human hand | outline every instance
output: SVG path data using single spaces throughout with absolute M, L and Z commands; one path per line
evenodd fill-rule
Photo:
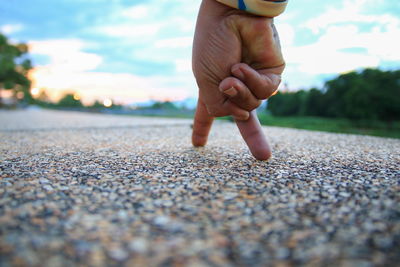
M 261 100 L 270 97 L 277 88 L 280 82 L 280 75 L 283 71 L 285 64 L 281 53 L 278 36 L 271 19 L 263 17 L 254 16 L 239 10 L 233 9 L 219 3 L 214 0 L 203 0 L 198 19 L 193 49 L 193 69 L 199 88 L 199 100 L 194 122 L 192 141 L 195 146 L 205 146 L 214 117 L 232 115 L 235 119 L 238 127 L 252 154 L 258 159 L 268 159 L 271 155 L 271 151 L 262 130 L 255 112 L 249 112 L 260 106 Z

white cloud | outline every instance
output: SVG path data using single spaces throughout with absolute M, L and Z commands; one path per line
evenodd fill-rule
M 113 25 L 98 27 L 96 30 L 101 33 L 108 35 L 106 36 L 125 38 L 133 40 L 139 42 L 142 41 L 137 38 L 154 38 L 160 30 L 162 26 L 160 23 L 144 24 L 133 23 L 131 24 L 121 24 Z
M 25 27 L 21 24 L 6 24 L 1 26 L 0 27 L 0 32 L 1 32 L 7 35 L 10 34 L 20 31 Z
M 175 60 L 175 65 L 177 73 L 178 72 L 191 74 L 192 70 L 192 63 L 190 59 L 177 59 L 179 60 Z
M 124 16 L 135 20 L 139 19 L 143 19 L 149 16 L 149 6 L 145 5 L 137 5 L 126 9 L 123 11 L 122 12 L 122 16 Z
M 172 17 L 166 20 L 165 22 L 165 26 L 171 27 L 175 29 L 175 33 L 181 33 L 186 34 L 190 33 L 192 36 L 194 33 L 194 31 L 196 23 L 196 18 L 195 14 L 197 13 L 192 13 L 191 15 L 187 16 L 182 16 Z
M 320 37 L 318 41 L 309 45 L 296 47 L 294 46 L 284 48 L 284 53 L 288 64 L 293 64 L 298 66 L 299 71 L 314 74 L 328 74 L 344 72 L 364 67 L 377 67 L 382 59 L 383 54 L 386 51 L 378 48 L 380 44 L 373 38 L 377 37 L 373 34 L 360 33 L 356 26 L 349 26 L 337 27 L 335 26 L 328 29 L 326 34 Z M 358 53 L 345 50 L 353 48 L 364 48 L 368 53 Z M 374 47 L 375 51 L 373 52 Z
M 331 10 L 315 18 L 308 20 L 303 26 L 310 28 L 316 35 L 328 27 L 332 25 L 343 24 L 370 23 L 374 23 L 381 26 L 385 27 L 389 26 L 398 25 L 399 19 L 393 16 L 387 14 L 381 15 L 365 15 L 355 12 L 351 10 Z
M 193 40 L 193 36 L 188 36 L 186 37 L 182 37 L 172 38 L 157 40 L 155 41 L 154 46 L 156 48 L 187 48 L 192 46 Z
M 276 25 L 281 43 L 285 44 L 285 46 L 291 46 L 294 44 L 295 32 L 295 27 L 287 23 L 281 23 L 277 25 Z
M 102 61 L 101 57 L 95 54 L 81 51 L 90 44 L 77 39 L 66 39 L 62 40 L 35 41 L 28 43 L 32 54 L 36 54 L 47 55 L 50 59 L 50 63 L 42 66 L 37 66 L 31 71 L 30 75 L 33 80 L 33 87 L 52 89 L 48 92 L 54 100 L 60 97 L 66 92 L 78 92 L 86 103 L 99 99 L 111 98 L 120 103 L 128 103 L 134 101 L 144 101 L 150 98 L 162 100 L 180 100 L 191 95 L 195 90 L 195 84 L 192 77 L 187 75 L 163 76 L 157 76 L 141 77 L 137 75 L 126 73 L 117 73 L 97 72 L 93 71 L 99 66 Z M 186 71 L 186 61 L 176 61 L 178 71 Z
M 102 62 L 102 57 L 96 54 L 92 53 L 83 52 L 82 49 L 89 45 L 78 39 L 58 39 L 56 40 L 34 41 L 28 43 L 30 53 L 34 54 L 47 55 L 50 59 L 50 63 L 48 67 L 53 71 L 69 73 L 72 72 L 88 71 L 93 70 L 99 66 Z
M 142 60 L 155 63 L 168 65 L 173 63 L 175 68 L 172 74 L 169 68 L 169 76 L 151 76 L 152 81 L 157 81 L 156 88 L 172 88 L 170 89 L 182 88 L 180 95 L 187 95 L 192 96 L 196 94 L 196 84 L 192 76 L 191 69 L 191 50 L 197 14 L 201 0 L 194 0 L 190 3 L 182 0 L 149 0 L 145 4 L 133 5 L 123 10 L 115 10 L 110 16 L 110 21 L 105 21 L 104 25 L 96 26 L 95 31 L 110 37 L 118 38 L 119 45 L 130 45 L 132 52 L 127 56 L 135 60 Z
M 50 88 L 53 93 L 53 98 L 59 98 L 64 92 L 78 92 L 82 97 L 83 101 L 87 103 L 92 102 L 97 99 L 103 99 L 110 98 L 115 100 L 120 103 L 127 103 L 139 101 L 145 101 L 149 99 L 166 100 L 181 100 L 190 96 L 191 91 L 190 88 L 183 86 L 172 86 L 169 84 L 177 82 L 175 77 L 158 76 L 142 77 L 136 75 L 125 73 L 86 72 L 65 73 L 60 71 L 56 71 L 49 66 L 44 67 L 38 67 L 33 70 L 31 76 L 34 80 L 34 86 L 40 88 Z M 186 77 L 181 77 L 180 84 L 191 83 L 193 82 Z
M 177 37 L 183 34 L 193 33 L 199 4 L 201 0 L 193 0 L 189 5 L 187 1 L 175 0 L 150 0 L 143 4 L 138 4 L 122 9 L 115 9 L 109 14 L 103 25 L 95 26 L 94 31 L 113 37 L 123 38 L 127 41 L 131 41 L 140 38 L 152 37 L 154 41 L 162 37 L 168 35 L 172 38 Z M 152 39 L 145 39 L 147 41 Z
M 371 23 L 384 24 L 397 23 L 399 18 L 386 14 L 377 15 L 369 13 L 370 14 L 363 14 L 367 7 L 376 6 L 384 2 L 380 0 L 344 0 L 341 8 L 331 8 L 327 11 L 305 22 L 304 26 L 310 29 L 315 33 L 319 33 L 329 26 L 343 23 L 347 24 L 352 23 Z
M 384 3 L 380 0 L 344 0 L 341 8 L 331 8 L 320 15 L 310 19 L 300 26 L 283 24 L 278 26 L 282 40 L 283 51 L 287 62 L 290 67 L 290 71 L 313 75 L 324 74 L 334 74 L 367 67 L 378 67 L 385 61 L 400 61 L 400 22 L 400 18 L 387 14 L 374 14 L 371 8 L 367 14 L 367 7 L 372 7 Z M 295 40 L 303 38 L 296 32 L 302 28 L 308 28 L 313 32 L 315 37 L 319 37 L 315 41 L 306 45 L 297 46 Z

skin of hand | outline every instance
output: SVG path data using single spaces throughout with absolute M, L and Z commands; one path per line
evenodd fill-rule
M 213 0 L 203 0 L 198 16 L 193 47 L 193 70 L 199 89 L 199 98 L 193 125 L 192 142 L 194 146 L 203 146 L 207 143 L 208 135 L 215 117 L 233 115 L 241 134 L 255 158 L 265 160 L 271 157 L 271 150 L 265 137 L 254 109 L 261 104 L 260 100 L 269 98 L 278 88 L 285 65 L 280 46 L 278 35 L 273 24 L 273 19 L 251 15 L 245 12 L 228 7 Z

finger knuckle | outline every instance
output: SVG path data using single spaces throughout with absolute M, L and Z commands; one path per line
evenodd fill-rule
M 261 100 L 264 100 L 269 98 L 276 90 L 278 86 L 272 84 L 266 80 L 264 80 L 261 82 L 260 89 L 257 94 L 257 98 Z
M 261 105 L 262 101 L 258 100 L 259 101 L 256 101 L 253 107 L 253 110 L 257 108 Z
M 250 112 L 258 108 L 261 104 L 262 103 L 261 100 L 256 100 L 258 101 L 252 101 L 249 103 L 245 105 L 241 105 L 240 108 L 241 108 L 249 112 Z
M 215 117 L 217 117 L 217 111 L 215 110 L 208 110 L 209 115 Z
M 210 116 L 214 117 L 218 117 L 225 116 L 220 108 L 215 107 L 211 107 L 209 108 L 208 106 L 207 110 Z
M 265 78 L 261 79 L 260 83 L 260 87 L 265 90 L 266 88 L 267 90 L 270 86 L 270 82 Z
M 251 105 L 245 110 L 249 111 L 249 112 L 254 110 L 258 108 L 261 104 L 262 103 L 261 100 L 258 100 L 251 103 Z
M 260 100 L 264 100 L 269 98 L 272 94 L 272 91 L 268 89 L 265 89 L 263 90 L 257 94 L 257 98 Z

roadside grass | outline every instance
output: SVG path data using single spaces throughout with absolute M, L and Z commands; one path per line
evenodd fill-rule
M 366 135 L 395 138 L 400 138 L 400 121 L 393 122 L 390 129 L 389 129 L 387 124 L 382 122 L 377 122 L 365 121 L 355 122 L 345 119 L 313 117 L 276 117 L 265 114 L 258 114 L 259 118 L 262 125 L 283 127 L 318 131 L 322 131 L 338 133 L 344 133 Z
M 356 122 L 346 119 L 315 117 L 297 116 L 289 117 L 276 117 L 266 113 L 260 112 L 259 111 L 258 116 L 262 125 L 310 130 L 315 131 L 321 131 L 339 133 L 357 134 L 362 135 L 367 135 L 400 139 L 400 121 L 396 121 L 392 123 L 390 129 L 387 124 L 388 123 L 373 121 L 362 121 Z M 177 112 L 175 111 L 161 111 L 163 112 L 136 113 L 120 114 L 113 112 L 107 112 L 106 114 L 122 115 L 129 116 L 165 117 L 168 118 L 181 118 L 192 119 L 194 116 L 194 111 Z M 234 121 L 230 116 L 226 117 L 216 118 L 219 120 L 223 120 Z M 83 111 L 87 112 L 89 110 L 74 110 L 77 111 Z
M 391 129 L 389 129 L 387 124 L 383 122 L 371 121 L 363 121 L 355 122 L 347 119 L 335 118 L 311 117 L 302 116 L 294 117 L 277 117 L 263 113 L 259 113 L 258 116 L 262 125 L 300 129 L 315 131 L 320 131 L 338 133 L 356 134 L 363 135 L 367 135 L 400 139 L 400 121 L 396 121 L 391 125 Z M 193 118 L 194 114 L 167 114 L 162 115 L 161 117 L 188 118 Z M 223 120 L 234 121 L 230 116 L 226 117 L 216 118 L 219 120 Z M 160 117 L 160 114 L 155 115 L 146 115 L 153 117 Z

